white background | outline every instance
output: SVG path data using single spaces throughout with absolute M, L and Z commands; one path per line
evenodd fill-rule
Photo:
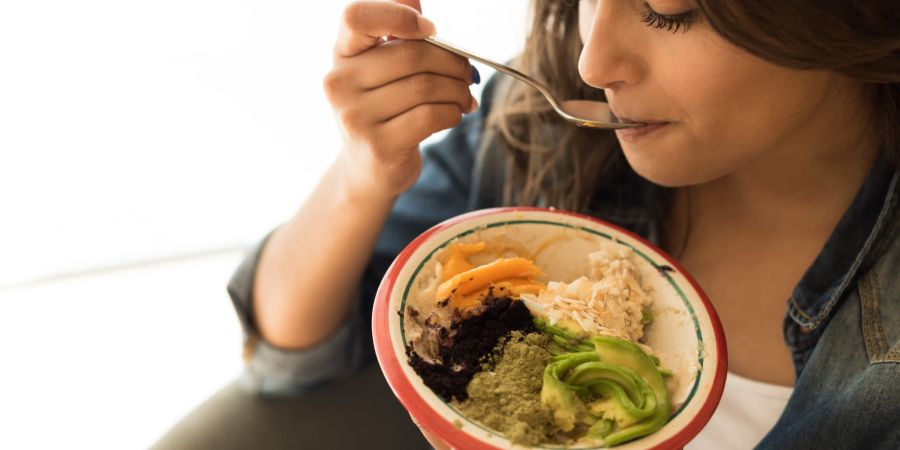
M 311 2 L 264 0 L 129 0 L 33 0 L 2 2 L 0 12 L 0 448 L 145 448 L 194 406 L 240 373 L 240 334 L 223 287 L 245 248 L 291 214 L 300 204 L 340 145 L 336 125 L 321 89 L 344 0 Z M 497 60 L 510 59 L 523 43 L 526 0 L 423 0 L 426 15 L 434 20 L 442 37 Z

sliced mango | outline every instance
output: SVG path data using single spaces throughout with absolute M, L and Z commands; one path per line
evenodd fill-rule
M 541 270 L 530 261 L 523 258 L 501 258 L 491 263 L 476 267 L 468 261 L 468 257 L 485 251 L 486 245 L 484 241 L 467 244 L 463 243 L 454 243 L 448 247 L 442 262 L 441 284 L 436 291 L 436 302 L 448 301 L 457 309 L 467 309 L 481 304 L 493 288 L 493 294 L 501 296 L 517 296 L 524 293 L 538 294 L 545 285 L 532 279 L 541 275 Z
M 524 258 L 518 257 L 514 258 L 501 258 L 489 263 L 455 275 L 440 285 L 437 290 L 437 297 L 441 299 L 449 297 L 452 292 L 458 295 L 466 295 L 488 286 L 492 283 L 512 278 L 535 278 L 542 274 L 541 270 L 530 261 Z
M 456 307 L 463 309 L 476 305 L 486 297 L 488 289 L 492 284 L 496 290 L 501 288 L 510 290 L 512 294 L 518 294 L 526 292 L 533 293 L 539 292 L 544 286 L 532 279 L 542 275 L 542 271 L 529 260 L 517 257 L 515 258 L 501 258 L 487 264 L 473 268 L 450 277 L 439 286 L 436 293 L 436 301 L 447 299 Z
M 500 281 L 493 284 L 495 290 L 498 289 L 506 289 L 514 294 L 519 295 L 524 293 L 537 295 L 546 285 L 535 281 L 531 279 L 521 278 L 515 278 L 511 279 Z
M 479 242 L 470 244 L 458 243 L 451 244 L 448 248 L 442 264 L 443 267 L 441 281 L 445 281 L 460 273 L 473 269 L 475 266 L 470 263 L 467 258 L 484 250 L 486 246 L 485 242 L 481 241 Z
M 536 295 L 547 286 L 533 280 L 522 278 L 514 278 L 493 283 L 486 287 L 472 293 L 464 295 L 450 295 L 450 301 L 451 305 L 458 309 L 463 310 L 480 305 L 488 296 L 490 291 L 496 296 L 511 296 L 516 297 L 524 293 L 534 294 Z

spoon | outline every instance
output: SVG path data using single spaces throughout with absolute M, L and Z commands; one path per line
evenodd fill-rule
M 599 101 L 583 100 L 568 100 L 560 102 L 545 86 L 532 78 L 509 66 L 481 57 L 460 49 L 441 40 L 429 36 L 425 41 L 440 48 L 469 59 L 475 60 L 526 83 L 538 90 L 548 101 L 554 110 L 564 119 L 578 126 L 583 127 L 602 129 L 622 129 L 643 126 L 639 123 L 621 123 L 612 113 L 607 103 Z

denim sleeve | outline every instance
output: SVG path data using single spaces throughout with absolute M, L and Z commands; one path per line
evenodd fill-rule
M 371 313 L 375 294 L 382 277 L 397 254 L 419 234 L 443 220 L 465 212 L 468 208 L 473 165 L 482 133 L 486 104 L 480 110 L 468 115 L 440 141 L 423 149 L 423 168 L 417 183 L 397 200 L 376 245 L 374 252 L 364 273 L 350 314 L 334 333 L 314 347 L 298 350 L 281 349 L 265 341 L 257 330 L 252 313 L 252 288 L 259 255 L 266 241 L 261 242 L 245 259 L 233 276 L 228 286 L 228 291 L 243 328 L 245 369 L 241 382 L 247 388 L 264 396 L 284 396 L 301 394 L 319 384 L 348 377 L 375 360 L 371 329 Z M 485 97 L 490 88 L 485 86 Z
M 330 379 L 339 377 L 345 368 L 357 369 L 363 352 L 358 335 L 359 311 L 352 310 L 348 317 L 332 335 L 322 342 L 311 348 L 299 350 L 290 350 L 277 347 L 262 338 L 256 326 L 252 305 L 253 284 L 260 254 L 269 238 L 265 238 L 248 254 L 232 276 L 227 289 L 241 324 L 244 337 L 244 371 L 241 378 L 242 385 L 249 390 L 268 396 L 295 395 Z M 359 307 L 356 301 L 354 308 Z

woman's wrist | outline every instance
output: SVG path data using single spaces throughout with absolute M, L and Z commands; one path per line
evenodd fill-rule
M 336 163 L 336 178 L 340 203 L 357 208 L 385 210 L 389 210 L 400 193 L 388 183 L 377 175 L 373 175 L 371 171 L 360 173 L 352 163 L 344 150 Z

